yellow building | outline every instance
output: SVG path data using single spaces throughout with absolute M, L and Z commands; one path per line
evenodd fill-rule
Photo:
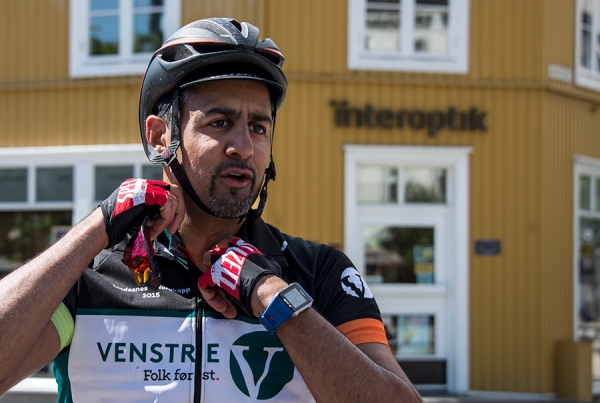
M 6 273 L 38 252 L 68 227 L 85 216 L 127 176 L 160 176 L 160 167 L 149 165 L 139 144 L 137 108 L 141 78 L 152 51 L 175 29 L 198 18 L 228 16 L 255 24 L 283 50 L 289 85 L 288 96 L 278 116 L 274 148 L 278 180 L 271 185 L 264 218 L 288 233 L 337 246 L 350 256 L 370 285 L 385 318 L 391 344 L 402 366 L 421 390 L 444 389 L 452 393 L 490 391 L 558 395 L 578 379 L 590 379 L 584 388 L 600 393 L 600 370 L 592 370 L 600 325 L 600 0 L 147 0 L 19 0 L 0 0 L 0 109 L 3 113 L 0 149 L 0 270 Z M 584 350 L 577 358 L 567 351 Z

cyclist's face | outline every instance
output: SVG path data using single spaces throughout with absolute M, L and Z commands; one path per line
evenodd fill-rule
M 226 218 L 237 217 L 249 210 L 258 193 L 270 154 L 270 137 L 272 122 L 270 97 L 266 86 L 260 82 L 248 80 L 223 80 L 197 84 L 190 96 L 184 103 L 181 115 L 182 165 L 192 185 L 205 204 L 217 215 Z

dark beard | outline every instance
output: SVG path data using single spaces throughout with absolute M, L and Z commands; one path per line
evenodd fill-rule
M 209 196 L 207 206 L 212 213 L 217 217 L 231 219 L 240 217 L 247 213 L 251 208 L 255 198 L 253 192 L 256 180 L 256 173 L 254 169 L 243 163 L 230 161 L 219 165 L 211 178 L 209 192 Z M 250 193 L 244 197 L 238 194 L 241 189 L 232 189 L 228 195 L 216 195 L 216 178 L 225 170 L 231 168 L 238 168 L 251 170 L 253 174 L 252 177 Z

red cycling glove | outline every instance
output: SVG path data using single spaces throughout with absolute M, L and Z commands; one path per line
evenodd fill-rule
M 152 216 L 158 213 L 159 209 L 166 204 L 169 196 L 170 185 L 166 182 L 154 180 L 136 179 L 130 178 L 124 182 L 105 200 L 100 205 L 104 218 L 106 230 L 109 240 L 108 247 L 112 247 L 122 241 L 130 229 L 140 227 L 145 217 L 149 215 Z
M 255 317 L 251 308 L 251 301 L 252 293 L 258 279 L 267 274 L 271 274 L 281 277 L 281 268 L 271 257 L 264 255 L 255 247 L 239 238 L 233 238 L 229 243 L 229 248 L 215 248 L 212 252 L 212 268 L 201 275 L 198 284 L 201 289 L 209 289 L 219 286 L 228 296 L 232 297 L 232 301 L 250 317 Z

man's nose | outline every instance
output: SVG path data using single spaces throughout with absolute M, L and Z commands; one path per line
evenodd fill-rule
M 249 127 L 245 124 L 239 124 L 235 129 L 230 132 L 231 136 L 228 142 L 226 153 L 229 156 L 246 160 L 252 156 L 254 152 L 253 144 Z

